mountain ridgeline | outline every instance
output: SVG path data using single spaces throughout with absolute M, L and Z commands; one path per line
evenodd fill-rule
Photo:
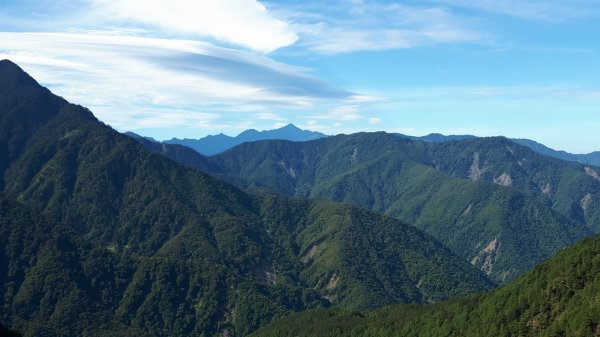
M 183 139 L 173 138 L 164 142 L 167 144 L 177 144 L 187 146 L 195 150 L 199 153 L 205 155 L 212 155 L 221 153 L 242 143 L 263 140 L 277 139 L 295 141 L 304 141 L 317 139 L 326 137 L 326 135 L 314 131 L 302 130 L 292 124 L 289 124 L 285 126 L 274 130 L 259 131 L 252 129 L 247 130 L 234 137 L 228 136 L 223 134 L 215 135 L 211 135 L 198 139 Z
M 130 137 L 124 136 L 98 121 L 89 110 L 69 103 L 44 89 L 12 62 L 0 60 L 0 155 L 2 159 L 0 214 L 0 322 L 29 336 L 244 336 L 276 317 L 295 311 L 334 305 L 342 308 L 368 310 L 397 302 L 426 303 L 490 289 L 494 285 L 486 276 L 429 235 L 394 218 L 334 202 L 303 200 L 269 195 L 249 194 L 198 170 L 181 165 L 161 155 L 152 153 Z M 153 149 L 191 160 L 183 146 L 170 152 L 161 145 Z M 199 157 L 193 165 L 214 165 Z
M 261 189 L 294 196 L 341 201 L 388 214 L 428 232 L 499 283 L 508 282 L 554 254 L 558 250 L 600 229 L 600 179 L 597 168 L 546 157 L 503 137 L 485 138 L 463 137 L 456 141 L 419 141 L 403 136 L 380 132 L 336 136 L 307 142 L 263 141 L 243 144 L 216 156 L 198 158 L 199 166 L 188 160 L 187 164 L 215 174 L 243 189 Z
M 539 153 L 559 159 L 570 161 L 578 162 L 584 164 L 600 167 L 600 151 L 597 151 L 585 154 L 577 154 L 569 153 L 565 151 L 557 151 L 537 142 L 527 139 L 511 139 L 517 143 L 526 146 L 535 151 Z
M 600 336 L 600 302 L 597 297 L 600 292 L 600 235 L 584 240 L 566 249 L 509 285 L 488 293 L 426 306 L 400 305 L 383 308 L 367 314 L 336 309 L 325 310 L 319 309 L 279 319 L 271 325 L 255 333 L 252 337 L 306 337 L 311 336 L 332 337 L 336 336 L 371 337 L 415 337 L 470 336 L 474 337 L 503 336 L 576 336 L 583 337 Z

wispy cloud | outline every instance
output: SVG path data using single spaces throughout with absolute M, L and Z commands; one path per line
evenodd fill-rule
M 322 120 L 345 121 L 350 122 L 359 120 L 365 118 L 365 116 L 359 113 L 359 107 L 355 105 L 342 105 L 333 108 L 327 112 L 306 116 L 311 120 Z
M 544 0 L 530 0 L 526 1 L 512 0 L 479 0 L 475 1 L 465 0 L 436 0 L 432 2 L 453 6 L 479 10 L 491 13 L 528 19 L 548 21 L 560 21 L 593 15 L 597 15 L 599 12 L 597 8 L 598 2 L 594 0 L 574 0 L 566 1 Z
M 295 23 L 294 27 L 300 37 L 298 44 L 310 51 L 325 54 L 334 54 L 361 51 L 378 51 L 417 47 L 425 45 L 475 41 L 481 38 L 480 33 L 473 29 L 469 29 L 465 24 L 467 20 L 457 17 L 445 7 L 436 6 L 408 5 L 375 1 L 348 1 L 338 0 L 331 3 L 304 3 L 295 10 L 288 7 L 279 9 L 274 3 L 274 10 L 279 11 L 280 15 L 290 21 Z
M 277 62 L 267 57 L 248 52 L 218 47 L 205 42 L 148 38 L 118 34 L 80 33 L 0 33 L 0 58 L 12 59 L 45 84 L 51 86 L 52 90 L 74 102 L 89 106 L 103 119 L 119 128 L 136 127 L 125 123 L 144 125 L 155 122 L 158 115 L 145 115 L 145 111 L 163 109 L 163 119 L 167 125 L 171 123 L 168 111 L 187 111 L 192 115 L 199 113 L 226 111 L 239 111 L 240 107 L 251 106 L 263 111 L 273 107 L 300 108 L 312 107 L 321 102 L 333 102 L 352 97 L 352 93 L 337 88 L 311 75 L 308 69 Z M 130 119 L 116 118 L 117 113 L 136 117 Z M 129 105 L 133 110 L 123 109 Z
M 277 124 L 281 124 L 285 125 L 287 124 L 282 122 L 284 122 L 288 120 L 288 119 L 278 114 L 269 112 L 261 112 L 263 113 L 258 113 L 255 115 L 257 119 L 263 120 L 276 121 L 281 122 Z

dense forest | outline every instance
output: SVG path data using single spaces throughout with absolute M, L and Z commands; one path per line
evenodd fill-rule
M 404 305 L 390 306 L 365 314 L 355 311 L 336 309 L 319 309 L 282 318 L 252 335 L 256 337 L 315 336 L 371 336 L 483 336 L 600 336 L 600 235 L 584 240 L 560 252 L 556 256 L 510 284 L 486 294 L 477 294 L 466 298 L 429 305 Z
M 190 336 L 244 336 L 273 319 L 291 312 L 332 305 L 353 310 L 368 310 L 396 302 L 423 303 L 442 300 L 489 289 L 495 286 L 486 276 L 429 235 L 394 218 L 334 202 L 302 200 L 268 195 L 248 194 L 209 175 L 151 152 L 134 140 L 99 122 L 88 109 L 66 102 L 41 86 L 14 64 L 4 60 L 0 64 L 0 155 L 3 159 L 0 250 L 0 321 L 28 336 Z
M 425 142 L 397 135 L 380 132 L 335 136 L 308 142 L 264 141 L 243 144 L 214 157 L 205 157 L 190 151 L 176 157 L 170 153 L 176 150 L 162 144 L 146 142 L 146 146 L 185 165 L 202 169 L 247 190 L 263 190 L 301 197 L 335 200 L 383 212 L 424 230 L 448 246 L 455 253 L 479 268 L 497 282 L 503 284 L 513 280 L 562 248 L 593 233 L 597 222 L 597 196 L 600 191 L 600 181 L 593 177 L 593 168 L 542 156 L 505 138 L 471 138 L 442 142 Z

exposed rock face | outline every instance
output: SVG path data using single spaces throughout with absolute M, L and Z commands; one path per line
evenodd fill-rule
M 463 211 L 462 216 L 465 216 L 471 213 L 473 206 L 473 204 L 469 204 L 467 208 Z
M 498 177 L 494 178 L 493 181 L 496 184 L 503 186 L 512 186 L 513 182 L 513 180 L 509 174 L 505 173 L 504 173 Z
M 511 147 L 507 145 L 506 148 L 512 155 L 514 155 L 514 151 Z
M 330 293 L 326 295 L 325 294 L 324 298 L 331 303 L 333 303 L 338 299 L 337 295 L 334 290 L 339 286 L 340 278 L 341 277 L 337 274 L 339 273 L 334 272 L 328 279 L 325 289 Z
M 301 260 L 303 263 L 307 263 L 313 260 L 318 250 L 318 245 L 313 245 L 309 250 L 306 255 L 301 258 Z
M 326 289 L 331 290 L 336 289 L 340 280 L 339 274 L 335 273 L 329 278 L 329 280 L 326 286 Z
M 494 265 L 499 253 L 500 245 L 498 238 L 494 238 L 484 249 L 471 260 L 471 264 L 475 266 L 479 266 L 480 270 L 482 270 L 486 275 L 491 275 Z
M 548 195 L 551 193 L 551 187 L 549 183 L 544 184 L 546 185 L 540 186 L 540 190 L 543 194 Z
M 288 168 L 283 160 L 278 161 L 278 165 L 284 169 L 289 176 L 295 179 L 296 177 L 296 173 L 294 169 L 291 164 Z
M 585 212 L 593 200 L 593 198 L 591 194 L 589 193 L 583 197 L 580 202 L 581 209 L 582 208 Z
M 477 181 L 480 180 L 483 175 L 488 168 L 480 168 L 480 157 L 478 152 L 475 152 L 473 157 L 473 161 L 470 170 L 469 178 L 473 181 Z
M 586 173 L 587 174 L 595 179 L 600 181 L 600 176 L 595 170 L 590 167 L 587 166 L 584 168 Z
M 353 153 L 350 158 L 351 163 L 355 164 L 356 162 L 357 164 L 357 148 L 354 148 L 353 151 Z

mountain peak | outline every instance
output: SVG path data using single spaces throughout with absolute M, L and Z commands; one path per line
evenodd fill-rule
M 24 85 L 40 85 L 21 68 L 16 64 L 9 60 L 5 59 L 0 61 L 0 85 L 10 85 L 12 86 L 17 84 Z
M 278 129 L 283 130 L 302 130 L 293 124 L 291 123 L 290 123 Z

